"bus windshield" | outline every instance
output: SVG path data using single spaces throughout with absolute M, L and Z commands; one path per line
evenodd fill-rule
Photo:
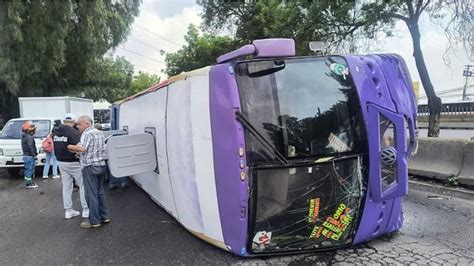
M 273 148 L 289 160 L 334 156 L 354 155 L 363 152 L 364 148 L 362 115 L 357 93 L 344 58 L 337 56 L 321 57 L 292 58 L 283 60 L 272 60 L 246 61 L 238 63 L 236 67 L 237 79 L 241 101 L 242 114 L 261 135 L 272 144 Z M 275 159 L 255 136 L 246 133 L 247 149 L 247 160 L 252 163 L 275 161 Z
M 22 131 L 22 125 L 27 120 L 10 120 L 5 126 L 2 131 L 0 135 L 0 139 L 21 139 Z M 36 138 L 44 138 L 50 133 L 51 125 L 51 121 L 47 120 L 31 120 L 36 127 L 36 132 L 34 136 Z

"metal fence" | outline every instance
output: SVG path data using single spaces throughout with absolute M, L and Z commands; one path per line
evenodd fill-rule
M 445 104 L 447 105 L 443 105 L 441 112 L 442 117 L 443 116 L 474 116 L 474 106 L 460 106 L 455 104 L 451 105 L 449 104 Z M 419 117 L 424 116 L 429 116 L 429 107 L 424 105 L 425 106 L 418 106 L 418 112 L 417 114 Z

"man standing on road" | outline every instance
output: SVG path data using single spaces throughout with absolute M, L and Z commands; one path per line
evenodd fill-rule
M 101 226 L 101 223 L 109 223 L 110 221 L 104 191 L 104 176 L 106 172 L 105 153 L 105 139 L 102 132 L 92 127 L 92 119 L 88 116 L 79 116 L 77 123 L 77 127 L 82 133 L 80 141 L 77 145 L 68 145 L 69 151 L 80 153 L 80 161 L 86 194 L 86 198 L 89 208 L 89 222 L 82 222 L 80 226 L 85 229 L 94 228 Z
M 34 188 L 38 187 L 32 180 L 35 171 L 36 159 L 38 153 L 33 135 L 35 134 L 36 128 L 34 124 L 30 121 L 25 121 L 22 127 L 22 132 L 23 130 L 21 145 L 22 145 L 23 159 L 25 168 L 24 173 L 25 184 L 27 189 Z
M 54 141 L 54 152 L 56 156 L 62 179 L 62 187 L 63 203 L 65 210 L 65 218 L 69 219 L 77 216 L 81 213 L 73 209 L 72 193 L 73 191 L 73 179 L 79 187 L 80 198 L 82 207 L 82 218 L 89 218 L 89 211 L 86 199 L 81 169 L 81 165 L 79 164 L 79 160 L 75 154 L 70 152 L 66 147 L 71 144 L 73 145 L 77 144 L 80 140 L 81 135 L 79 131 L 73 128 L 75 121 L 75 115 L 70 113 L 69 113 L 64 116 L 63 124 L 57 126 L 53 129 Z

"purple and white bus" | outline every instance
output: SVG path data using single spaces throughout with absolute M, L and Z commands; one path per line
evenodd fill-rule
M 192 234 L 214 245 L 240 256 L 254 256 L 333 249 L 363 242 L 399 229 L 403 224 L 402 199 L 407 192 L 407 161 L 415 145 L 416 109 L 410 76 L 403 59 L 393 54 L 358 56 L 314 56 L 296 57 L 294 41 L 290 39 L 264 39 L 221 56 L 214 65 L 178 75 L 114 105 L 112 114 L 113 124 L 129 134 L 108 139 L 109 162 L 112 173 L 117 176 L 131 175 L 135 182 Z

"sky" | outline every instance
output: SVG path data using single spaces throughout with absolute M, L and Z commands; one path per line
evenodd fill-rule
M 189 24 L 200 25 L 202 21 L 200 14 L 202 10 L 195 0 L 157 0 L 153 1 L 144 1 L 140 8 L 140 13 L 132 26 L 131 32 L 127 40 L 115 50 L 115 54 L 127 58 L 135 67 L 136 72 L 141 71 L 156 74 L 166 79 L 162 71 L 165 67 L 164 58 L 160 53 L 160 49 L 166 52 L 174 52 L 180 49 L 185 43 L 184 37 Z M 464 86 L 465 78 L 461 75 L 465 64 L 474 64 L 473 60 L 469 61 L 469 53 L 461 49 L 450 54 L 449 59 L 451 63 L 447 67 L 442 57 L 446 49 L 447 41 L 441 29 L 434 26 L 427 17 L 422 17 L 420 21 L 421 41 L 422 49 L 431 79 L 436 91 L 441 91 Z M 379 45 L 372 52 L 379 52 L 399 53 L 405 60 L 409 68 L 413 81 L 420 81 L 412 53 L 412 47 L 411 38 L 406 26 L 401 22 L 395 26 L 395 36 L 390 38 L 383 38 Z M 448 99 L 457 101 L 461 96 Z M 467 92 L 474 94 L 474 87 Z M 423 89 L 420 87 L 420 94 L 424 95 Z M 427 100 L 421 98 L 420 103 Z M 474 83 L 471 77 L 470 84 Z

